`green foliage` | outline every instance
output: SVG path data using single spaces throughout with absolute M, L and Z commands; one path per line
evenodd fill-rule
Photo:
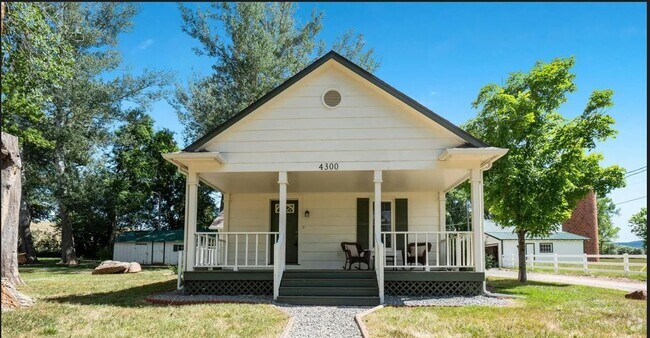
M 539 62 L 527 73 L 512 73 L 503 85 L 490 84 L 481 89 L 472 106 L 480 109 L 477 117 L 468 122 L 466 126 L 469 131 L 492 146 L 510 149 L 508 153 L 494 164 L 485 176 L 485 205 L 495 222 L 502 225 L 515 227 L 518 237 L 548 235 L 569 217 L 576 204 L 590 190 L 595 190 L 597 195 L 604 196 L 612 189 L 624 186 L 624 169 L 618 166 L 602 168 L 599 163 L 603 155 L 594 152 L 596 142 L 602 142 L 616 134 L 612 126 L 615 120 L 604 112 L 613 105 L 611 90 L 593 91 L 582 114 L 570 120 L 559 114 L 557 110 L 567 99 L 567 95 L 577 90 L 573 80 L 575 75 L 570 71 L 574 64 L 574 58 L 557 58 L 548 63 Z
M 485 269 L 489 269 L 498 267 L 497 261 L 495 257 L 491 255 L 486 255 L 485 258 Z
M 294 17 L 297 5 L 293 3 L 265 3 L 241 2 L 237 3 L 212 3 L 209 9 L 192 9 L 182 4 L 179 5 L 183 22 L 182 30 L 199 41 L 202 46 L 194 52 L 214 59 L 213 73 L 205 77 L 195 76 L 188 81 L 187 87 L 177 85 L 175 99 L 171 102 L 185 127 L 185 141 L 192 141 L 219 125 L 302 69 L 313 60 L 313 54 L 322 55 L 325 43 L 315 38 L 322 28 L 323 12 L 315 11 L 304 25 L 298 25 Z M 354 31 L 348 31 L 334 43 L 333 47 L 349 58 L 358 62 L 370 72 L 379 67 L 374 58 L 372 49 L 366 51 L 362 35 L 354 35 Z
M 6 7 L 6 14 L 3 20 L 2 49 L 2 116 L 3 130 L 17 136 L 21 142 L 44 148 L 51 148 L 52 144 L 36 125 L 45 118 L 44 107 L 51 102 L 51 90 L 68 81 L 74 61 L 70 46 L 63 39 L 61 29 L 56 26 L 57 13 L 49 12 L 47 6 L 41 3 L 17 2 L 7 2 Z
M 469 182 L 465 182 L 453 189 L 446 194 L 446 222 L 448 231 L 468 231 L 471 227 L 471 223 L 470 210 L 471 206 L 470 199 L 470 187 Z
M 636 213 L 630 218 L 629 222 L 632 232 L 637 236 L 643 240 L 643 245 L 644 249 L 647 249 L 647 208 L 643 207 Z
M 598 221 L 598 228 L 599 250 L 600 254 L 605 254 L 606 252 L 610 252 L 614 244 L 613 243 L 618 237 L 620 229 L 613 224 L 612 217 L 620 214 L 620 211 L 609 197 L 603 197 L 597 199 Z
M 39 257 L 55 257 L 60 255 L 60 239 L 58 235 L 54 233 L 35 229 L 36 230 L 32 230 L 32 235 L 34 243 L 34 247 L 36 252 Z
M 644 249 L 631 247 L 627 246 L 623 246 L 615 245 L 614 248 L 615 254 L 620 255 L 626 254 L 635 255 L 639 255 L 644 254 Z

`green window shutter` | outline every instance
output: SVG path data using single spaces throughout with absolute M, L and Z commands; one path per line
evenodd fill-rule
M 408 199 L 395 199 L 395 231 L 408 231 Z M 404 235 L 398 235 L 396 239 L 396 249 L 400 250 L 404 250 Z
M 369 198 L 357 198 L 357 242 L 365 249 L 369 248 L 369 230 L 370 226 L 369 219 Z

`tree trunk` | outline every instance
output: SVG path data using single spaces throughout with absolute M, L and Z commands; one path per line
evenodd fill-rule
M 518 278 L 519 282 L 524 283 L 528 282 L 527 281 L 526 260 L 526 256 L 525 252 L 526 248 L 525 240 L 526 232 L 522 230 L 517 231 L 518 241 L 518 258 L 519 264 Z
M 69 220 L 68 212 L 64 197 L 66 193 L 65 170 L 65 163 L 62 154 L 62 149 L 55 149 L 56 155 L 56 165 L 58 180 L 58 186 L 56 197 L 59 207 L 59 216 L 61 231 L 61 259 L 60 264 L 74 265 L 78 264 L 74 243 L 73 230 Z
M 34 263 L 38 262 L 35 249 L 30 227 L 32 218 L 31 217 L 31 211 L 26 200 L 27 200 L 24 194 L 24 188 L 21 203 L 20 213 L 19 220 L 19 233 L 21 245 L 22 252 L 26 253 L 26 263 Z
M 1 221 L 1 277 L 10 285 L 20 285 L 24 283 L 19 274 L 18 267 L 17 253 L 19 213 L 22 182 L 21 181 L 21 161 L 18 144 L 18 137 L 2 132 L 1 137 L 2 164 L 1 171 L 2 186 L 1 195 L 2 200 Z

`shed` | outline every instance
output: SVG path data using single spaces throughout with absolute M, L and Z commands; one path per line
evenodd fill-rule
M 124 232 L 115 239 L 113 256 L 113 260 L 135 262 L 146 265 L 157 264 L 168 265 L 170 264 L 175 265 L 178 261 L 178 251 L 183 249 L 183 242 L 184 238 L 183 229 L 177 229 L 173 230 L 133 231 Z
M 516 261 L 518 253 L 517 248 L 517 235 L 514 231 L 514 227 L 501 227 L 494 222 L 488 219 L 484 220 L 485 246 L 486 255 L 492 255 L 496 260 L 499 267 L 508 267 L 513 266 Z M 530 237 L 526 238 L 526 255 L 551 255 L 555 254 L 562 255 L 580 255 L 584 253 L 584 247 L 583 242 L 589 238 L 564 231 L 556 231 L 545 237 Z

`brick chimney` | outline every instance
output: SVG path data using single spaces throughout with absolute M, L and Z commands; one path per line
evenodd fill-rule
M 589 254 L 599 254 L 599 248 L 597 208 L 596 194 L 591 190 L 583 199 L 579 201 L 571 216 L 562 226 L 563 231 L 568 232 L 589 238 L 589 240 L 584 240 L 584 253 Z M 590 259 L 590 261 L 597 261 L 597 259 Z

